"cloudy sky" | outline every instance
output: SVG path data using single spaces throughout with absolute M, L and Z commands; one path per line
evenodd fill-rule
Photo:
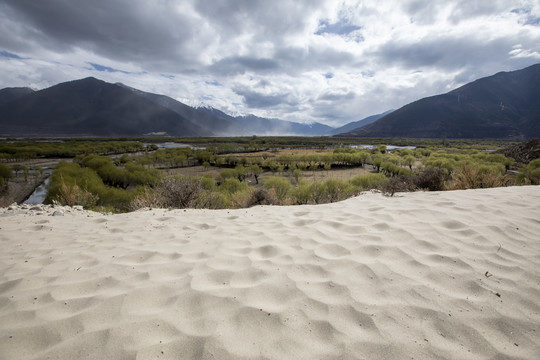
M 110 82 L 120 82 L 143 90 L 167 95 L 192 105 L 206 104 L 232 114 L 251 114 L 300 122 L 320 122 L 336 126 L 404 105 L 419 98 L 446 92 L 475 79 L 502 71 L 516 70 L 540 62 L 540 3 L 536 0 L 260 0 L 0 0 L 0 87 L 26 86 L 41 89 L 66 81 L 92 76 Z

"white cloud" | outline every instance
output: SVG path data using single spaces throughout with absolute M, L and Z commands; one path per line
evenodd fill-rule
M 142 90 L 165 94 L 190 104 L 206 103 L 226 111 L 298 121 L 319 121 L 335 126 L 404 105 L 419 98 L 448 91 L 469 81 L 501 71 L 515 70 L 536 63 L 540 57 L 540 5 L 534 0 L 500 0 L 489 2 L 426 0 L 393 1 L 319 0 L 257 2 L 248 0 L 214 1 L 185 0 L 149 2 L 141 0 L 51 1 L 43 2 L 3 0 L 0 5 L 0 87 L 15 86 L 47 87 L 63 81 L 93 76 L 112 82 L 121 82 Z M 16 58 L 2 55 L 1 51 L 20 56 Z

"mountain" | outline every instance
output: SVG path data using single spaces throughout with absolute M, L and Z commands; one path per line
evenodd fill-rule
M 198 109 L 206 112 L 219 119 L 233 124 L 233 127 L 229 129 L 230 133 L 228 135 L 248 136 L 251 135 L 265 136 L 279 135 L 283 136 L 287 135 L 292 136 L 320 136 L 325 134 L 334 128 L 320 123 L 304 124 L 276 119 L 261 118 L 254 115 L 239 116 L 233 117 L 213 108 L 202 107 Z
M 12 88 L 5 88 L 0 90 L 0 106 L 1 106 L 10 102 L 18 99 L 24 96 L 33 92 L 34 91 L 30 88 L 26 87 L 16 87 Z
M 253 116 L 233 117 L 213 108 L 194 108 L 166 96 L 145 92 L 120 84 L 112 84 L 90 77 L 83 79 L 63 83 L 38 91 L 34 91 L 28 88 L 8 88 L 0 90 L 0 135 L 7 136 L 133 136 L 156 135 L 183 136 L 229 136 L 252 135 L 322 135 L 333 128 L 317 123 L 309 125 Z
M 177 136 L 189 136 L 212 135 L 175 112 L 144 98 L 121 86 L 108 83 L 91 77 L 85 79 L 62 83 L 43 90 L 33 92 L 7 103 L 0 107 L 0 134 L 15 136 L 139 136 L 147 134 L 160 133 Z
M 208 132 L 212 132 L 218 136 L 247 136 L 256 135 L 260 136 L 269 135 L 288 135 L 311 136 L 322 135 L 333 128 L 319 123 L 309 124 L 303 124 L 275 119 L 270 119 L 258 117 L 254 115 L 240 116 L 234 117 L 212 107 L 199 107 L 195 108 L 187 105 L 167 96 L 150 93 L 139 90 L 119 84 L 143 97 L 175 112 L 194 123 Z
M 521 140 L 540 136 L 540 63 L 521 70 L 509 72 L 501 72 L 491 76 L 479 79 L 447 93 L 422 99 L 409 104 L 383 117 L 372 124 L 337 136 L 380 137 L 493 139 L 504 139 Z
M 358 121 L 351 122 L 341 127 L 333 129 L 325 134 L 330 136 L 348 132 L 359 129 L 363 127 L 373 123 L 384 116 L 392 112 L 394 110 L 390 110 L 383 113 L 370 116 Z
M 175 112 L 204 130 L 206 134 L 213 134 L 223 136 L 236 134 L 237 130 L 234 124 L 226 118 L 219 118 L 206 111 L 189 106 L 170 97 L 162 95 L 146 92 L 133 88 L 132 88 L 120 83 L 118 85 L 122 86 L 132 91 L 136 94 L 145 98 L 157 104 Z

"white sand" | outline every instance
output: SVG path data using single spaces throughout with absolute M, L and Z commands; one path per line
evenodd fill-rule
M 540 359 L 540 186 L 479 190 L 399 194 L 391 199 L 372 192 L 335 204 L 313 206 L 261 207 L 238 210 L 154 210 L 118 215 L 107 215 L 64 209 L 64 216 L 50 216 L 51 211 L 0 209 L 0 359 L 402 359 Z

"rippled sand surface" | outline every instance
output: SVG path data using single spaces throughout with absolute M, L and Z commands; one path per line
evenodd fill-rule
M 66 208 L 0 209 L 0 359 L 456 359 L 537 359 L 540 352 L 540 186 L 495 189 L 397 194 L 390 198 L 371 192 L 339 203 L 313 206 L 264 206 L 239 210 L 148 210 L 118 215 L 107 215 Z

